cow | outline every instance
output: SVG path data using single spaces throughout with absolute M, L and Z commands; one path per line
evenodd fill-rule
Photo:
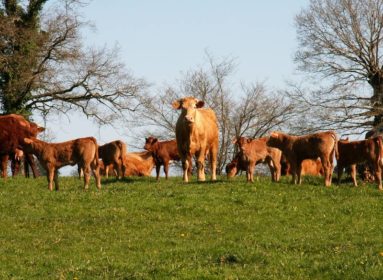
M 281 157 L 282 152 L 278 149 L 270 147 L 266 145 L 268 138 L 264 137 L 256 139 L 252 139 L 244 137 L 238 137 L 233 140 L 233 144 L 237 145 L 240 151 L 237 155 L 237 161 L 240 167 L 237 172 L 244 167 L 245 167 L 247 177 L 247 181 L 254 182 L 254 177 L 253 173 L 256 165 L 260 163 L 266 163 L 269 167 L 272 181 L 279 181 L 280 177 L 281 167 L 280 163 Z M 228 178 L 230 173 L 231 176 L 233 171 L 228 173 Z
M 36 139 L 25 138 L 23 146 L 25 151 L 29 153 L 33 153 L 37 157 L 41 164 L 47 170 L 48 187 L 51 192 L 53 189 L 53 181 L 57 192 L 59 190 L 58 177 L 58 169 L 62 167 L 62 166 L 78 164 L 80 168 L 84 171 L 84 188 L 88 190 L 91 169 L 92 170 L 96 181 L 96 185 L 98 189 L 101 189 L 101 185 L 99 173 L 98 152 L 98 147 L 96 139 L 93 137 L 88 137 L 84 138 L 80 138 L 60 143 L 49 143 Z
M 169 162 L 172 160 L 180 161 L 180 157 L 178 151 L 176 139 L 164 141 L 158 141 L 158 139 L 151 136 L 145 139 L 144 149 L 151 152 L 155 160 L 156 170 L 156 179 L 159 180 L 160 168 L 162 164 L 164 166 L 165 178 L 168 179 Z
M 301 136 L 294 136 L 279 132 L 272 132 L 268 141 L 267 140 L 267 145 L 280 149 L 285 156 L 291 166 L 292 178 L 292 184 L 301 184 L 302 161 L 306 159 L 316 159 L 319 157 L 323 166 L 325 187 L 331 186 L 334 154 L 337 154 L 337 134 L 333 131 L 327 131 Z
M 125 161 L 125 176 L 150 176 L 155 164 L 155 161 L 152 152 L 146 151 L 142 151 L 144 152 L 131 152 L 126 154 Z
M 362 163 L 366 163 L 372 167 L 372 172 L 378 184 L 379 190 L 383 190 L 382 185 L 382 181 L 381 177 L 383 161 L 383 147 L 382 136 L 377 136 L 369 139 L 357 141 L 350 141 L 347 139 L 338 141 L 338 155 L 337 159 L 338 181 L 339 185 L 343 170 L 346 167 L 351 166 L 351 175 L 353 182 L 354 186 L 357 186 L 356 175 L 356 164 Z
M 112 164 L 114 168 L 113 168 L 117 173 L 118 180 L 122 178 L 120 177 L 124 177 L 125 171 L 125 158 L 127 151 L 126 145 L 122 140 L 118 140 L 99 146 L 98 150 L 99 158 L 102 159 L 104 165 L 106 170 L 105 174 L 108 179 L 108 174 L 109 166 Z
M 316 160 L 310 159 L 306 159 L 302 161 L 302 168 L 301 175 L 322 176 L 324 175 L 323 167 L 320 159 L 318 157 Z M 281 175 L 291 175 L 291 167 L 284 156 L 282 154 L 281 165 Z
M 182 110 L 176 124 L 176 138 L 178 150 L 181 159 L 183 170 L 183 181 L 188 182 L 189 167 L 193 156 L 196 155 L 197 177 L 198 181 L 205 181 L 205 159 L 207 155 L 209 155 L 211 166 L 211 180 L 216 180 L 217 155 L 218 151 L 218 133 L 219 135 L 217 120 L 216 116 L 213 110 L 209 108 L 201 108 L 204 106 L 204 102 L 194 97 L 185 97 L 172 102 L 173 109 Z
M 7 115 L 0 116 L 0 156 L 2 173 L 2 177 L 5 178 L 7 174 L 7 165 L 9 157 L 13 159 L 17 149 L 22 149 L 21 145 L 22 145 L 24 138 L 36 138 L 37 134 L 45 130 L 45 128 L 39 126 L 35 123 L 27 121 L 24 117 L 16 114 L 11 114 Z M 25 158 L 27 159 L 31 166 L 35 177 L 37 173 L 33 158 L 33 156 L 26 154 Z

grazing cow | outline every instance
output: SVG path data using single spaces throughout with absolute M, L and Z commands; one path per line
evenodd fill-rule
M 359 141 L 339 140 L 338 143 L 338 155 L 337 159 L 338 179 L 338 183 L 339 185 L 343 170 L 346 167 L 351 166 L 351 175 L 353 182 L 354 186 L 357 186 L 356 175 L 356 164 L 365 162 L 372 167 L 372 172 L 375 178 L 378 183 L 379 190 L 383 190 L 382 185 L 381 173 L 383 162 L 383 151 L 382 136 L 376 136 L 378 137 L 371 138 L 364 140 Z
M 7 174 L 6 173 L 7 165 L 9 157 L 13 158 L 16 151 L 16 149 L 20 149 L 24 138 L 36 138 L 38 133 L 44 131 L 44 128 L 39 126 L 32 122 L 27 121 L 24 117 L 14 114 L 0 116 L 0 155 L 1 161 L 2 177 L 5 178 Z M 32 156 L 27 154 L 26 157 L 29 161 L 34 172 L 35 177 L 37 173 Z
M 177 144 L 175 139 L 166 141 L 158 141 L 158 139 L 154 137 L 148 137 L 145 142 L 144 149 L 153 153 L 153 156 L 155 160 L 156 168 L 156 179 L 159 180 L 160 167 L 163 165 L 166 179 L 168 179 L 168 174 L 169 164 L 170 160 L 180 160 L 178 152 Z
M 237 155 L 238 158 L 237 161 L 240 167 L 245 167 L 247 177 L 247 181 L 255 181 L 253 175 L 255 166 L 260 163 L 266 163 L 269 167 L 272 181 L 279 181 L 280 177 L 281 168 L 280 163 L 282 153 L 279 149 L 273 148 L 266 145 L 268 138 L 266 137 L 256 139 L 252 139 L 244 137 L 238 137 L 232 142 L 237 145 L 240 151 Z M 229 174 L 233 174 L 233 170 L 227 174 L 229 178 Z
M 205 181 L 205 157 L 209 154 L 211 166 L 211 179 L 216 180 L 217 153 L 218 151 L 218 128 L 216 116 L 212 109 L 203 109 L 204 102 L 192 97 L 186 97 L 174 101 L 172 104 L 173 108 L 181 110 L 181 113 L 176 124 L 176 138 L 178 150 L 182 162 L 183 172 L 183 181 L 188 183 L 188 175 L 190 163 L 193 156 L 196 156 L 197 175 L 198 181 Z
M 122 177 L 124 177 L 125 171 L 125 158 L 127 151 L 126 145 L 122 140 L 118 140 L 99 146 L 98 150 L 99 156 L 102 160 L 106 170 L 105 174 L 108 179 L 108 174 L 109 166 L 113 164 L 113 169 L 117 171 L 117 176 L 119 180 Z
M 152 152 L 146 151 L 142 151 L 144 152 L 135 152 L 127 153 L 126 157 L 125 158 L 125 176 L 150 176 L 153 168 L 154 168 L 155 162 Z
M 49 143 L 36 139 L 24 138 L 24 149 L 26 152 L 35 154 L 41 164 L 47 171 L 48 185 L 49 190 L 53 191 L 53 182 L 54 180 L 56 190 L 59 190 L 58 177 L 58 169 L 63 166 L 78 164 L 80 168 L 84 171 L 84 188 L 88 190 L 91 169 L 92 170 L 96 181 L 97 188 L 100 189 L 101 187 L 99 172 L 98 153 L 98 148 L 96 139 L 92 137 L 86 137 L 59 143 Z
M 300 184 L 301 182 L 302 161 L 305 159 L 316 159 L 319 157 L 323 165 L 325 181 L 325 186 L 331 186 L 334 153 L 337 154 L 337 137 L 335 132 L 331 131 L 327 131 L 303 136 L 294 136 L 278 132 L 272 132 L 268 141 L 267 140 L 267 145 L 280 149 L 286 157 L 291 166 L 292 178 L 292 183 L 296 184 L 296 183 Z
M 310 159 L 306 159 L 302 161 L 302 167 L 301 176 L 306 175 L 317 176 L 324 175 L 323 168 L 322 164 L 320 159 L 319 158 L 315 160 Z M 291 175 L 291 167 L 284 156 L 282 154 L 281 165 L 281 175 Z

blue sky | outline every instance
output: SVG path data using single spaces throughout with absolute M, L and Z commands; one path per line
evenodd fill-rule
M 234 83 L 244 82 L 248 83 L 265 82 L 266 86 L 271 89 L 283 87 L 286 80 L 294 78 L 295 68 L 293 56 L 297 46 L 294 19 L 295 15 L 308 4 L 308 0 L 238 0 L 234 1 L 214 0 L 164 0 L 158 1 L 150 0 L 94 0 L 79 12 L 96 26 L 96 30 L 83 32 L 85 45 L 113 48 L 117 44 L 120 49 L 120 57 L 134 76 L 143 78 L 154 85 L 149 89 L 153 91 L 164 83 L 171 83 L 180 78 L 182 73 L 203 64 L 206 50 L 215 57 L 234 57 L 237 65 Z M 68 117 L 53 118 L 48 124 L 54 137 L 54 141 L 62 141 L 85 136 L 95 136 L 101 144 L 117 139 L 122 139 L 129 143 L 126 130 L 104 127 L 100 129 L 90 121 L 85 119 L 78 114 L 72 114 Z

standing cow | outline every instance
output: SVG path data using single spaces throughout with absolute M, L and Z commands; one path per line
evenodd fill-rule
M 11 114 L 0 116 L 0 157 L 1 161 L 2 177 L 6 177 L 6 171 L 8 162 L 9 154 L 13 160 L 17 149 L 22 149 L 23 138 L 36 138 L 37 134 L 45 130 L 45 128 L 39 126 L 35 123 L 27 121 L 23 116 L 15 114 Z M 25 156 L 29 162 L 31 166 L 35 176 L 37 173 L 36 168 L 34 164 L 33 156 L 27 153 Z
M 211 165 L 211 179 L 216 180 L 217 153 L 218 151 L 218 128 L 216 116 L 213 110 L 208 108 L 202 108 L 205 102 L 193 97 L 186 97 L 174 101 L 172 105 L 174 109 L 181 110 L 181 113 L 176 124 L 176 138 L 179 154 L 182 162 L 183 172 L 183 181 L 188 183 L 188 172 L 190 163 L 193 156 L 196 156 L 197 175 L 198 181 L 205 181 L 205 157 L 209 154 Z
M 280 166 L 281 156 L 282 152 L 278 149 L 270 147 L 266 145 L 268 138 L 264 137 L 256 139 L 252 139 L 244 137 L 237 137 L 232 143 L 237 145 L 240 151 L 237 156 L 238 156 L 238 161 L 240 165 L 246 167 L 247 182 L 248 181 L 254 182 L 254 169 L 257 164 L 262 163 L 266 163 L 269 167 L 272 181 L 279 181 L 281 172 L 281 164 Z M 228 175 L 232 173 L 229 172 Z
M 153 156 L 155 160 L 156 168 L 156 179 L 159 180 L 160 167 L 163 165 L 166 179 L 168 179 L 168 175 L 169 165 L 170 160 L 181 160 L 178 151 L 177 144 L 175 139 L 166 141 L 158 141 L 158 139 L 150 136 L 144 140 L 146 140 L 144 147 L 145 150 L 152 152 Z
M 382 182 L 381 175 L 383 163 L 383 145 L 381 136 L 376 137 L 363 140 L 359 141 L 339 140 L 338 143 L 338 158 L 337 156 L 338 183 L 339 185 L 343 170 L 346 167 L 351 166 L 351 175 L 353 182 L 354 186 L 357 186 L 356 175 L 356 164 L 361 163 L 366 163 L 371 166 L 374 177 L 378 183 L 379 190 L 383 190 L 382 186 Z
M 53 182 L 54 182 L 56 190 L 59 190 L 58 177 L 58 169 L 64 166 L 78 164 L 80 168 L 84 171 L 84 188 L 88 189 L 90 177 L 90 173 L 92 170 L 96 181 L 96 185 L 98 189 L 101 189 L 100 177 L 99 174 L 98 151 L 98 147 L 96 139 L 92 137 L 88 137 L 84 138 L 81 138 L 59 143 L 49 143 L 36 139 L 24 138 L 24 149 L 26 152 L 35 154 L 41 164 L 47 171 L 48 187 L 51 192 L 53 189 Z
M 300 184 L 301 182 L 302 161 L 305 159 L 316 159 L 319 157 L 322 163 L 325 180 L 325 186 L 331 186 L 334 154 L 337 154 L 337 137 L 335 132 L 331 131 L 327 131 L 303 136 L 294 136 L 278 132 L 272 132 L 268 141 L 267 140 L 267 145 L 280 149 L 286 157 L 291 166 L 292 178 L 292 184 Z
M 117 173 L 118 180 L 122 178 L 120 177 L 124 177 L 125 171 L 125 159 L 127 152 L 126 144 L 122 140 L 118 140 L 99 146 L 98 150 L 99 156 L 102 160 L 105 167 L 105 173 L 108 179 L 109 168 L 111 164 Z

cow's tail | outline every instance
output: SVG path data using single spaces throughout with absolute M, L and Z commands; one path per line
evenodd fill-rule
M 127 151 L 127 145 L 122 141 L 118 140 L 117 143 L 118 146 L 120 150 L 121 154 L 120 157 L 121 155 L 121 160 L 122 166 L 126 166 L 126 162 L 124 161 L 126 161 Z
M 338 145 L 338 140 L 337 136 L 335 132 L 332 132 L 332 136 L 334 140 L 334 146 L 332 154 L 332 157 L 335 153 L 335 157 L 338 162 L 339 158 Z
M 96 139 L 92 137 L 92 141 L 94 142 L 95 148 L 95 154 L 93 160 L 93 165 L 96 170 L 97 167 L 98 169 L 100 164 L 99 161 L 99 150 L 98 152 L 99 147 Z
M 378 161 L 381 167 L 382 165 L 383 167 L 383 143 L 382 136 L 377 136 L 378 149 L 379 149 L 378 157 Z

